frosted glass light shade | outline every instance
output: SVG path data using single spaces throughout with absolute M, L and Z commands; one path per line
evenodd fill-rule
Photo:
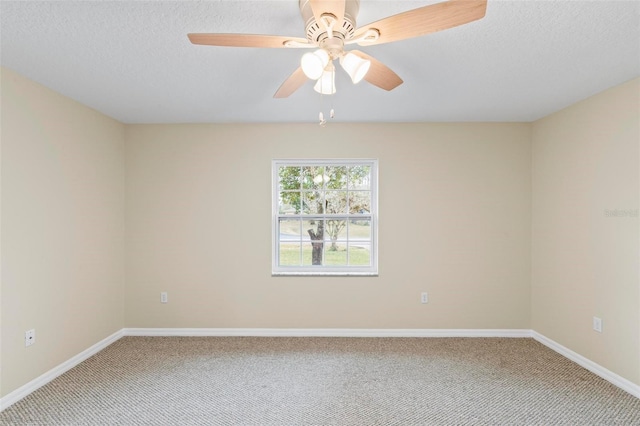
M 319 78 L 314 86 L 314 90 L 319 93 L 326 95 L 330 95 L 336 93 L 335 84 L 335 68 L 323 72 L 321 77 Z
M 324 50 L 320 49 L 313 52 L 308 52 L 303 55 L 301 59 L 301 67 L 305 75 L 310 79 L 316 80 L 320 78 L 323 72 L 329 61 L 329 54 Z
M 369 69 L 371 64 L 371 60 L 364 59 L 352 53 L 348 53 L 340 58 L 340 64 L 350 77 L 353 83 L 356 84 L 362 80 L 367 73 Z

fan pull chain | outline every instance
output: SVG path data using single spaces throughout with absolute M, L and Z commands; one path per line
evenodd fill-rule
M 327 123 L 327 121 L 324 117 L 322 110 L 323 105 L 323 101 L 322 86 L 321 86 L 320 97 L 320 104 L 319 121 L 319 125 L 324 128 Z M 329 118 L 332 119 L 335 117 L 335 112 L 333 106 L 333 98 L 331 98 L 331 101 L 329 114 Z M 332 85 L 336 84 L 335 83 L 332 79 Z M 322 81 L 321 79 L 320 84 L 322 85 Z M 335 87 L 331 88 L 335 90 Z M 331 91 L 334 92 L 334 90 Z
M 321 92 L 320 97 L 320 105 L 319 120 L 319 124 L 322 128 L 323 127 L 326 125 L 326 121 L 324 117 L 324 115 L 322 111 L 323 103 L 323 96 Z
M 324 100 L 322 92 L 320 95 L 320 105 L 319 120 L 319 124 L 322 128 L 323 127 L 325 126 L 327 122 L 322 111 L 323 107 L 323 102 Z

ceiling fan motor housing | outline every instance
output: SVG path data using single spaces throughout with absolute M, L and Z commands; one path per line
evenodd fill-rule
M 307 39 L 312 43 L 325 48 L 326 40 L 330 38 L 325 26 L 317 22 L 310 4 L 310 0 L 299 0 L 299 5 L 302 16 L 305 23 L 305 31 Z M 337 38 L 341 40 L 340 50 L 345 41 L 353 37 L 356 29 L 356 17 L 358 13 L 360 0 L 346 0 L 345 5 L 344 20 L 341 26 L 333 28 L 333 38 Z M 330 49 L 335 46 L 326 46 Z M 333 42 L 328 44 L 335 44 Z

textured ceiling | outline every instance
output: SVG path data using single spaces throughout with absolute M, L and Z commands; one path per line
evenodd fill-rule
M 213 47 L 192 45 L 185 36 L 191 32 L 240 32 L 305 37 L 297 0 L 263 1 L 0 1 L 1 64 L 52 89 L 126 123 L 247 122 L 316 122 L 319 110 L 335 109 L 337 122 L 532 121 L 603 90 L 640 75 L 640 1 L 581 1 L 489 0 L 485 18 L 460 27 L 417 38 L 383 45 L 360 48 L 392 68 L 405 82 L 390 93 L 363 82 L 354 86 L 340 68 L 336 74 L 337 95 L 321 98 L 308 83 L 287 99 L 272 99 L 274 92 L 297 66 L 304 50 Z M 361 25 L 437 1 L 361 1 L 357 23 Z

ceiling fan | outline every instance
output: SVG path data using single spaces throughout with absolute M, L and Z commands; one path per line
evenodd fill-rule
M 359 10 L 360 0 L 299 0 L 299 7 L 305 24 L 306 38 L 280 36 L 272 35 L 196 33 L 187 34 L 192 44 L 219 46 L 273 48 L 316 48 L 314 52 L 305 53 L 301 60 L 301 66 L 288 77 L 275 93 L 274 98 L 286 98 L 301 87 L 308 79 L 317 80 L 314 89 L 322 94 L 331 94 L 335 92 L 335 69 L 333 62 L 337 59 L 355 84 L 363 79 L 382 89 L 391 90 L 404 82 L 397 74 L 384 64 L 360 50 L 345 50 L 345 46 L 355 44 L 366 46 L 381 44 L 416 37 L 462 25 L 482 18 L 485 14 L 487 0 L 451 0 L 425 6 L 385 18 L 356 29 L 356 16 Z

